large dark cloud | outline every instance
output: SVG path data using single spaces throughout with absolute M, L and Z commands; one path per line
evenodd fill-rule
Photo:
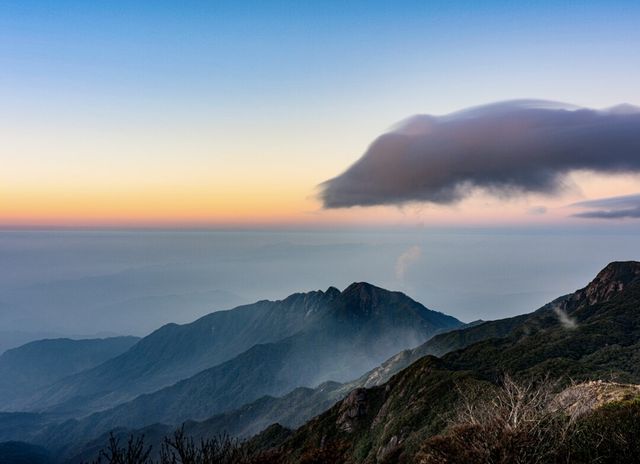
M 589 210 L 582 212 L 572 215 L 575 217 L 586 218 L 611 219 L 640 218 L 640 194 L 621 196 L 602 199 L 592 200 L 576 203 L 571 206 Z
M 554 194 L 562 190 L 564 177 L 572 171 L 581 170 L 611 173 L 640 172 L 640 108 L 624 105 L 606 110 L 594 110 L 545 101 L 520 100 L 482 106 L 439 117 L 424 115 L 412 117 L 389 132 L 377 138 L 362 157 L 342 174 L 321 184 L 320 196 L 326 208 L 427 202 L 449 204 L 459 201 L 478 189 L 500 196 L 534 193 Z

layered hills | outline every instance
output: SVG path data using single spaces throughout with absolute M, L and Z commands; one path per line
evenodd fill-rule
M 142 339 L 126 352 L 98 366 L 64 378 L 22 400 L 23 409 L 32 412 L 30 419 L 37 423 L 39 417 L 45 417 L 38 426 L 33 426 L 27 438 L 51 448 L 66 443 L 91 439 L 115 427 L 142 427 L 158 422 L 175 426 L 186 420 L 201 420 L 239 408 L 266 395 L 279 396 L 302 387 L 301 393 L 328 381 L 344 382 L 360 376 L 400 350 L 418 345 L 436 334 L 462 326 L 457 319 L 428 309 L 400 292 L 391 292 L 366 283 L 354 283 L 342 292 L 332 287 L 327 290 L 294 295 L 277 302 L 263 301 L 232 310 L 211 314 L 188 325 L 168 325 Z M 332 404 L 332 397 L 310 402 L 307 415 L 316 414 Z M 85 417 L 53 422 L 52 417 L 64 418 L 75 415 Z M 4 436 L 8 439 L 26 438 L 22 436 Z M 255 430 L 255 425 L 247 424 L 247 430 Z
M 109 338 L 74 340 L 65 338 L 38 340 L 9 350 L 0 355 L 0 407 L 5 407 L 17 399 L 36 392 L 40 388 L 45 387 L 73 374 L 92 368 L 123 353 L 133 346 L 139 339 L 135 337 L 113 337 Z
M 335 289 L 296 294 L 279 301 L 262 301 L 227 311 L 212 313 L 192 323 L 183 325 L 168 324 L 142 339 L 126 352 L 96 367 L 66 378 L 14 404 L 12 409 L 75 415 L 81 415 L 110 408 L 133 399 L 139 395 L 156 391 L 202 372 L 199 382 L 207 376 L 218 379 L 224 373 L 241 369 L 253 372 L 252 364 L 272 363 L 263 374 L 274 377 L 271 388 L 265 388 L 264 393 L 281 393 L 291 387 L 316 384 L 326 380 L 347 380 L 371 368 L 390 355 L 404 348 L 417 345 L 439 332 L 458 327 L 462 324 L 454 318 L 428 309 L 399 292 L 391 292 L 363 283 L 350 285 L 343 293 Z M 320 362 L 305 374 L 298 370 L 313 365 L 307 361 Z M 191 388 L 184 384 L 174 392 Z M 204 374 L 205 369 L 214 367 L 218 369 Z M 240 393 L 241 401 L 247 398 Z

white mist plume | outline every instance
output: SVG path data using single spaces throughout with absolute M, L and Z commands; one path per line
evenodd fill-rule
M 563 328 L 571 330 L 576 328 L 578 324 L 576 320 L 568 315 L 560 306 L 556 306 L 553 310 L 557 316 L 559 321 Z
M 395 273 L 397 280 L 404 281 L 405 276 L 408 269 L 413 263 L 420 259 L 422 252 L 422 248 L 416 245 L 411 247 L 404 252 L 397 258 L 395 268 Z

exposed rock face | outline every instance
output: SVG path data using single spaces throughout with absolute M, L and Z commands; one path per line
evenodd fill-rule
M 634 261 L 628 261 L 624 262 L 612 262 L 599 272 L 595 279 L 582 289 L 577 291 L 568 301 L 568 305 L 572 308 L 585 304 L 591 305 L 608 301 L 614 297 L 628 286 L 635 283 L 640 282 L 640 262 Z
M 357 427 L 358 420 L 366 416 L 368 412 L 368 405 L 367 390 L 363 388 L 359 388 L 354 390 L 345 398 L 341 404 L 338 418 L 336 422 L 340 430 L 350 433 Z
M 615 383 L 598 380 L 577 384 L 567 388 L 558 394 L 551 405 L 552 409 L 558 409 L 564 411 L 573 417 L 578 417 L 610 402 L 627 400 L 635 398 L 640 395 L 640 385 Z

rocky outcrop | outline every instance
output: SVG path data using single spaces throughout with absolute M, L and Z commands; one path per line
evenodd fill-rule
M 597 275 L 594 280 L 584 288 L 575 292 L 567 301 L 568 309 L 572 309 L 579 306 L 586 305 L 591 305 L 608 301 L 612 299 L 630 285 L 640 282 L 640 262 L 634 261 L 628 261 L 624 262 L 613 262 L 609 264 L 601 271 Z
M 340 409 L 336 423 L 339 429 L 345 432 L 350 433 L 354 431 L 357 426 L 360 419 L 366 417 L 369 410 L 368 394 L 368 390 L 363 388 L 359 388 L 352 391 L 340 404 Z
M 557 395 L 551 405 L 552 409 L 560 410 L 575 418 L 591 411 L 611 402 L 630 400 L 640 396 L 640 385 L 609 382 L 599 380 L 581 383 L 568 387 Z

